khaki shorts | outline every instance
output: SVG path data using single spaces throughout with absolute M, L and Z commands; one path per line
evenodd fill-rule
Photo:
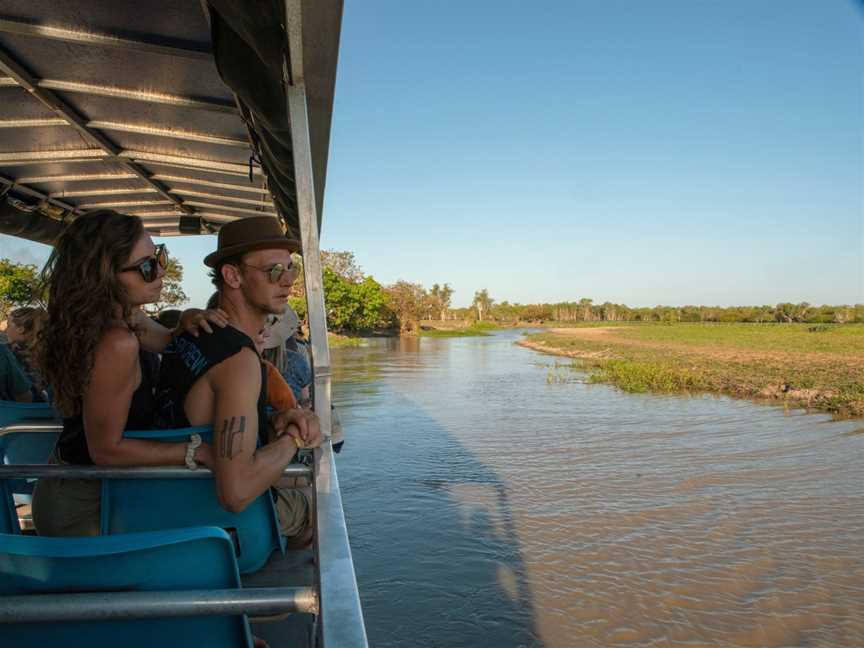
M 300 535 L 311 526 L 311 506 L 309 500 L 302 490 L 274 487 L 276 498 L 275 504 L 279 520 L 281 534 L 289 539 Z
M 100 535 L 101 505 L 101 481 L 93 479 L 40 479 L 37 483 L 33 494 L 32 511 L 34 525 L 39 535 L 48 536 L 91 536 Z M 61 463 L 53 452 L 47 463 L 57 464 Z

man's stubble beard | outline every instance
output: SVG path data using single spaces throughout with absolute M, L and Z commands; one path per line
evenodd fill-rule
M 281 308 L 275 309 L 271 302 L 267 301 L 259 303 L 251 300 L 250 296 L 244 292 L 244 298 L 248 305 L 258 312 L 263 316 L 270 315 L 276 315 L 280 316 L 283 315 L 287 307 L 287 300 L 281 303 Z

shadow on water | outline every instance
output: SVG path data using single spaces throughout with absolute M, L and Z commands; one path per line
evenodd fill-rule
M 534 605 L 508 497 L 508 487 L 492 469 L 488 468 L 402 387 L 401 381 L 410 380 L 411 340 L 397 341 L 401 365 L 382 370 L 372 349 L 347 355 L 364 356 L 349 367 L 336 365 L 335 403 L 341 408 L 343 424 L 350 432 L 348 445 L 339 458 L 340 479 L 370 646 L 494 646 L 498 647 L 543 646 L 536 628 Z

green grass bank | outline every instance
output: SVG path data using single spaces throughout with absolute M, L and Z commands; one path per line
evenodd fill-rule
M 328 333 L 328 345 L 330 348 L 353 347 L 358 347 L 363 345 L 363 338 L 332 333 Z
M 631 392 L 686 393 L 715 393 L 830 412 L 837 418 L 864 417 L 864 325 L 756 324 L 673 324 L 593 325 L 553 329 L 527 336 L 518 343 L 541 352 L 574 358 L 571 368 L 589 372 L 591 381 L 609 383 Z
M 456 337 L 465 337 L 488 336 L 490 330 L 494 330 L 498 327 L 494 324 L 485 322 L 477 322 L 467 327 L 459 328 L 421 328 L 419 335 L 422 337 L 433 337 L 437 338 Z

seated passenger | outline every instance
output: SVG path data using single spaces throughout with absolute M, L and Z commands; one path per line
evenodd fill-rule
M 33 397 L 31 389 L 32 384 L 10 348 L 7 344 L 0 344 L 0 400 L 23 402 L 32 402 Z
M 275 411 L 279 411 L 296 408 L 299 406 L 296 398 L 290 386 L 274 364 L 268 360 L 262 358 L 262 363 L 266 370 L 266 383 L 267 405 Z M 257 352 L 262 355 L 270 334 L 270 325 L 261 330 L 255 341 Z
M 123 430 L 152 428 L 156 366 L 152 353 L 162 351 L 172 338 L 172 332 L 147 318 L 139 306 L 159 300 L 167 255 L 163 246 L 155 246 L 139 218 L 105 210 L 80 216 L 62 232 L 42 274 L 48 292 L 47 320 L 39 338 L 39 364 L 53 391 L 55 406 L 63 417 L 63 428 L 49 462 L 85 465 L 142 466 L 186 464 L 187 444 L 122 438 Z M 100 485 L 98 480 L 41 479 L 34 492 L 33 515 L 37 531 L 43 535 L 98 535 L 100 526 Z M 211 330 L 200 311 L 187 311 L 183 318 L 183 328 Z M 205 444 L 196 449 L 194 459 L 208 465 L 212 463 L 210 447 Z M 224 326 L 224 315 L 211 313 L 205 316 Z
M 13 310 L 9 315 L 6 334 L 9 345 L 18 361 L 31 383 L 31 391 L 34 402 L 44 402 L 49 400 L 45 385 L 37 366 L 36 340 L 47 316 L 44 308 L 32 306 L 23 306 Z
M 298 340 L 299 330 L 299 319 L 296 313 L 288 306 L 283 316 L 267 330 L 269 334 L 264 344 L 264 357 L 275 365 L 290 386 L 295 397 L 300 404 L 305 407 L 310 406 L 310 387 L 312 380 L 312 373 L 307 350 L 305 344 Z
M 164 423 L 177 427 L 212 424 L 214 428 L 213 468 L 219 502 L 229 511 L 238 512 L 276 484 L 300 447 L 318 445 L 322 441 L 316 416 L 302 409 L 289 409 L 267 416 L 267 368 L 262 364 L 254 339 L 264 327 L 267 316 L 284 312 L 290 287 L 294 279 L 291 254 L 298 246 L 297 242 L 287 239 L 273 216 L 244 218 L 227 224 L 220 229 L 217 251 L 205 258 L 205 264 L 214 269 L 211 274 L 219 293 L 219 304 L 229 318 L 229 326 L 197 339 L 187 335 L 180 335 L 164 354 L 158 390 L 160 410 Z M 293 546 L 305 546 L 311 537 L 309 503 L 301 491 L 276 489 L 275 493 L 282 532 Z

